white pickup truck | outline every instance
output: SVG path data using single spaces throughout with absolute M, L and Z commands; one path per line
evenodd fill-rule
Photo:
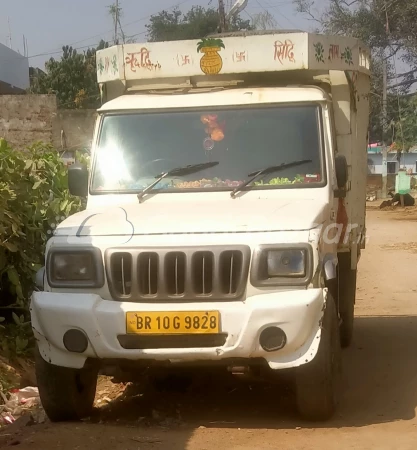
M 58 226 L 47 246 L 45 268 L 38 273 L 38 289 L 31 298 L 31 317 L 38 348 L 36 367 L 41 398 L 48 416 L 54 421 L 84 418 L 91 413 L 99 370 L 111 366 L 130 370 L 152 364 L 166 367 L 184 364 L 221 364 L 234 374 L 261 368 L 273 375 L 284 369 L 294 369 L 297 405 L 302 418 L 326 421 L 335 411 L 341 371 L 341 348 L 349 345 L 352 339 L 357 264 L 365 242 L 365 207 L 369 102 L 369 50 L 356 39 L 295 32 L 213 36 L 202 40 L 118 45 L 97 53 L 98 80 L 103 98 L 94 135 L 90 170 L 76 162 L 69 170 L 69 190 L 75 195 L 88 197 L 87 209 L 70 217 Z

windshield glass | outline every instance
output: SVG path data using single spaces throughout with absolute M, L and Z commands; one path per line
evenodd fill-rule
M 167 176 L 156 185 L 154 189 L 180 190 L 233 189 L 248 178 L 249 173 L 268 167 L 299 160 L 312 160 L 305 164 L 262 176 L 249 185 L 256 188 L 287 187 L 305 187 L 307 183 L 318 186 L 324 181 L 320 140 L 319 107 L 315 105 L 300 105 L 302 106 L 242 107 L 202 111 L 176 111 L 160 113 L 121 114 L 104 116 L 93 171 L 92 192 L 139 192 L 155 181 L 155 177 L 178 167 L 214 161 L 220 163 L 213 167 L 183 176 Z

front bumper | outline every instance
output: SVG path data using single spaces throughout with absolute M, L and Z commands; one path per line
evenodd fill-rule
M 41 354 L 46 361 L 61 367 L 82 368 L 87 358 L 110 359 L 176 361 L 188 362 L 206 360 L 219 360 L 227 358 L 264 358 L 273 370 L 297 367 L 310 361 L 315 357 L 320 341 L 321 332 L 320 325 L 328 292 L 324 289 L 308 289 L 255 295 L 242 302 L 179 303 L 167 304 L 133 303 L 123 303 L 105 300 L 95 294 L 77 294 L 34 292 L 31 303 L 31 314 L 33 330 L 38 343 Z M 120 345 L 117 336 L 126 334 L 126 312 L 133 311 L 207 311 L 218 310 L 221 316 L 222 331 L 228 335 L 224 345 L 216 348 L 192 348 L 127 350 Z M 287 335 L 287 342 L 284 348 L 275 352 L 265 352 L 259 344 L 260 333 L 268 326 L 279 326 Z M 66 331 L 74 328 L 84 331 L 89 341 L 87 350 L 83 354 L 69 352 L 64 348 L 63 337 Z

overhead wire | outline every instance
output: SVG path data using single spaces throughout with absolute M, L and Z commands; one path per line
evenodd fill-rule
M 141 22 L 146 20 L 150 18 L 155 14 L 158 12 L 154 12 L 156 13 L 153 13 L 130 22 L 123 24 L 122 24 L 125 29 L 130 26 Z M 84 39 L 74 42 L 68 45 L 75 45 L 101 36 L 109 33 L 113 33 L 113 29 L 106 31 Z M 178 2 L 165 9 L 167 10 L 171 10 L 181 6 L 186 3 L 190 2 L 192 0 L 183 0 L 179 2 Z M 139 34 L 146 34 L 146 30 L 145 32 Z
M 287 20 L 288 23 L 296 29 L 299 27 L 281 11 L 279 13 L 283 18 Z M 264 0 L 268 8 L 274 9 L 278 8 L 282 5 L 287 4 L 283 2 L 281 5 L 276 5 L 274 6 L 269 4 L 267 0 Z M 260 4 L 259 0 L 256 1 Z
M 73 46 L 90 40 L 95 38 L 102 37 L 107 34 L 114 32 L 113 28 L 112 30 L 105 31 L 89 37 L 68 44 L 68 46 L 73 48 L 75 50 L 79 50 L 87 48 L 92 48 L 95 46 L 99 45 L 99 43 L 86 45 L 79 47 L 74 47 Z M 38 53 L 39 54 L 30 55 L 26 58 L 31 59 L 38 57 L 47 56 L 51 56 L 63 53 L 62 48 L 59 50 L 54 50 Z M 155 13 L 142 17 L 133 21 L 121 25 L 125 28 L 130 26 L 141 22 L 151 18 L 154 14 L 158 14 L 155 11 Z M 181 2 L 177 2 L 168 8 L 165 8 L 165 10 L 171 10 L 182 5 L 191 1 L 192 0 L 182 0 Z M 147 30 L 139 33 L 132 35 L 127 36 L 127 38 L 131 38 L 146 34 Z M 111 39 L 109 42 L 113 42 Z
M 88 48 L 92 48 L 100 44 L 99 43 L 91 44 L 77 47 L 73 47 L 73 46 L 90 40 L 95 38 L 102 37 L 105 35 L 113 32 L 113 29 L 111 29 L 77 41 L 68 44 L 68 46 L 73 48 L 73 50 L 80 50 Z M 51 56 L 60 54 L 63 52 L 62 48 L 60 49 L 54 50 L 38 53 L 39 54 L 30 55 L 26 58 L 31 59 L 46 56 Z M 125 28 L 151 18 L 156 12 L 155 13 L 148 15 L 127 23 L 121 25 Z M 191 1 L 192 0 L 184 0 L 174 4 L 165 10 L 170 10 L 180 6 Z M 273 9 L 285 4 L 292 4 L 288 1 L 282 1 L 277 4 L 273 5 L 268 4 L 265 0 L 265 3 L 267 3 L 268 7 Z M 128 35 L 127 38 L 130 39 L 140 36 L 145 35 L 148 31 L 141 31 L 143 32 L 136 33 L 132 35 Z M 291 24 L 297 28 L 294 23 L 286 16 L 281 12 L 279 13 Z M 256 0 L 261 9 L 262 9 L 268 13 L 268 9 L 260 3 L 260 0 Z M 253 20 L 253 16 L 246 11 L 244 12 Z M 279 21 L 274 17 L 277 23 L 277 25 L 283 28 Z M 398 1 L 396 0 L 392 0 L 393 2 Z M 108 41 L 112 43 L 112 40 Z
M 268 10 L 269 9 L 267 9 L 261 4 L 259 0 L 256 0 L 256 1 L 262 10 L 263 9 L 266 13 L 270 14 Z M 283 28 L 283 27 L 279 21 L 277 20 L 275 16 L 273 16 L 274 19 L 277 25 L 281 28 Z

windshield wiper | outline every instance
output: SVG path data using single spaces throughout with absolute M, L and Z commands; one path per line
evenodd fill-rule
M 249 179 L 237 186 L 231 193 L 231 197 L 234 198 L 238 192 L 239 192 L 244 188 L 261 176 L 276 172 L 285 169 L 312 162 L 312 160 L 300 160 L 287 163 L 283 163 L 280 165 L 270 166 L 265 168 L 248 174 Z
M 137 195 L 139 202 L 143 202 L 143 197 L 157 185 L 163 179 L 168 176 L 183 176 L 195 173 L 218 165 L 220 163 L 217 161 L 213 162 L 209 162 L 191 165 L 184 166 L 172 169 L 166 172 L 160 174 L 156 176 L 156 180 L 148 186 L 141 192 Z

